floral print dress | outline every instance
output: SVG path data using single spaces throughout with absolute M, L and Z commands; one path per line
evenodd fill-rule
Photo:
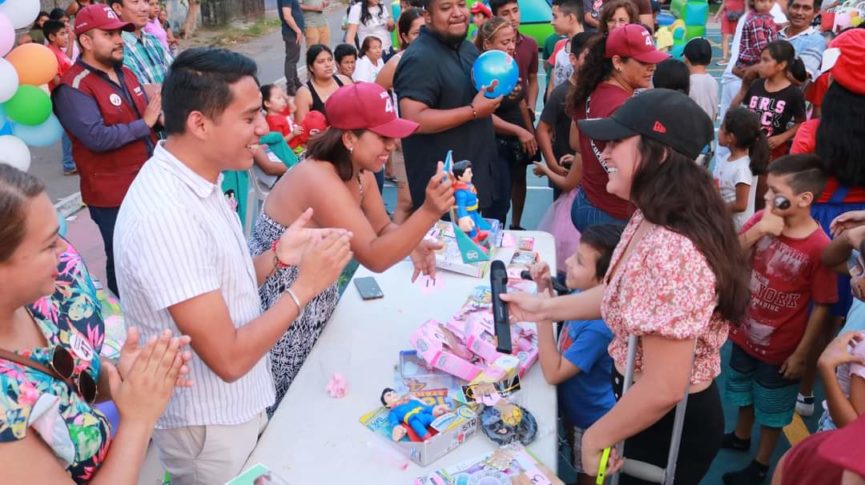
M 0 359 L 0 443 L 20 440 L 33 430 L 48 445 L 76 483 L 85 483 L 91 479 L 104 459 L 108 449 L 110 432 L 108 419 L 63 382 L 26 366 Z M 49 367 L 54 346 L 64 346 L 74 358 L 76 375 L 86 370 L 98 383 L 100 361 L 99 354 L 104 338 L 104 328 L 100 307 L 87 271 L 79 255 L 70 245 L 61 256 L 54 293 L 28 305 L 27 309 L 48 343 L 48 347 L 31 349 L 17 353 Z

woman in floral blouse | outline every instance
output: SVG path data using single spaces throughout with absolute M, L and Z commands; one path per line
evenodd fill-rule
M 187 386 L 184 363 L 189 359 L 180 349 L 189 342 L 188 337 L 172 338 L 169 334 L 140 346 L 137 330 L 131 327 L 116 368 L 99 356 L 105 333 L 100 308 L 86 269 L 77 252 L 59 237 L 55 210 L 39 179 L 0 163 L 0 282 L 0 349 L 4 355 L 0 355 L 0 467 L 3 471 L 3 483 L 136 483 L 156 419 L 164 409 L 176 385 Z M 93 401 L 113 399 L 120 413 L 120 425 L 109 449 L 110 424 L 93 405 Z
M 532 321 L 603 318 L 615 335 L 608 349 L 615 362 L 613 388 L 619 400 L 612 410 L 587 430 L 582 439 L 582 464 L 587 473 L 597 470 L 603 449 L 625 440 L 624 457 L 666 466 L 676 404 L 689 394 L 675 483 L 699 483 L 721 446 L 723 434 L 723 415 L 714 379 L 720 372 L 720 348 L 726 339 L 729 322 L 738 322 L 748 302 L 747 269 L 732 222 L 709 174 L 693 161 L 713 136 L 712 122 L 698 106 L 684 94 L 664 89 L 653 89 L 628 100 L 611 118 L 579 121 L 580 132 L 594 139 L 608 142 L 602 154 L 609 176 L 607 191 L 637 206 L 612 257 L 604 284 L 578 295 L 552 299 L 523 294 L 504 295 L 515 319 Z M 628 339 L 638 335 L 634 384 L 623 396 L 621 391 L 626 364 Z M 645 483 L 624 475 L 619 483 Z M 622 463 L 615 458 L 613 471 Z

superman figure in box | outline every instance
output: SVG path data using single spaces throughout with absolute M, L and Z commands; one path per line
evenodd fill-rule
M 393 426 L 392 437 L 393 441 L 399 441 L 407 434 L 406 426 L 410 427 L 421 441 L 425 441 L 434 435 L 426 428 L 433 422 L 435 418 L 448 412 L 449 408 L 445 405 L 429 406 L 416 399 L 412 398 L 408 395 L 400 396 L 392 388 L 384 388 L 381 397 L 382 404 L 389 409 L 389 422 Z

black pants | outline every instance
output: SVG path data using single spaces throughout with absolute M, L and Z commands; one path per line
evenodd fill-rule
M 721 447 L 724 431 L 724 417 L 717 385 L 713 382 L 706 390 L 689 395 L 687 405 L 674 483 L 678 485 L 697 485 L 705 475 Z M 653 425 L 625 441 L 624 457 L 650 463 L 662 467 L 666 467 L 672 434 L 675 412 L 675 407 Z M 613 389 L 617 399 L 621 396 L 623 377 L 613 368 Z M 649 482 L 622 475 L 619 484 L 645 484 Z
M 284 72 L 286 80 L 286 90 L 289 95 L 294 95 L 301 84 L 297 74 L 297 66 L 300 59 L 300 54 L 301 46 L 293 32 L 287 34 L 283 34 L 283 38 L 285 45 L 285 51 Z
M 500 220 L 503 230 L 505 227 L 507 215 L 510 210 L 511 194 L 511 176 L 512 152 L 503 148 L 497 138 L 497 154 L 493 168 L 492 201 L 488 207 L 481 208 L 481 214 L 485 218 Z
M 91 218 L 98 227 L 102 238 L 106 254 L 106 266 L 107 286 L 115 295 L 120 296 L 117 285 L 114 266 L 113 243 L 114 228 L 119 210 L 119 208 L 103 208 L 88 206 L 89 211 Z

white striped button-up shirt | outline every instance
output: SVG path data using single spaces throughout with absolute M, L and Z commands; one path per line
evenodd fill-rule
M 167 309 L 171 306 L 215 290 L 220 290 L 236 329 L 260 316 L 260 303 L 254 268 L 237 214 L 228 205 L 218 183 L 214 184 L 198 175 L 167 151 L 161 141 L 150 160 L 144 165 L 131 186 L 122 204 L 115 227 L 114 244 L 116 273 L 122 297 L 121 303 L 127 325 L 140 327 L 143 341 L 167 328 L 178 335 L 178 329 Z M 231 384 L 223 381 L 194 352 L 190 365 L 190 378 L 195 382 L 192 388 L 176 390 L 168 407 L 157 423 L 158 430 L 199 425 L 234 425 L 250 421 L 275 400 L 274 389 L 266 355 L 246 375 Z

